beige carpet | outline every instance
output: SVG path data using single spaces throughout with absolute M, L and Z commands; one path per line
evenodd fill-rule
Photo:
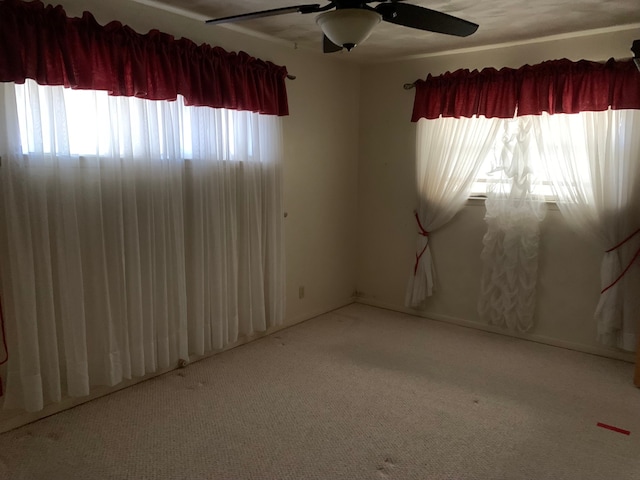
M 0 479 L 50 480 L 135 479 L 525 479 L 640 479 L 640 392 L 631 385 L 633 365 L 488 333 L 407 316 L 362 305 L 352 305 L 252 343 L 5 434 L 0 435 Z M 631 431 L 628 436 L 596 426 L 598 421 Z

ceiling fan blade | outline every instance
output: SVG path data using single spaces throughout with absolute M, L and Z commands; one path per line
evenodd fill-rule
M 248 20 L 272 16 L 298 12 L 304 14 L 318 12 L 323 10 L 319 4 L 304 4 L 290 7 L 284 7 L 261 11 L 213 19 L 208 20 L 204 23 L 215 25 L 218 24 L 235 22 L 237 21 Z
M 326 53 L 332 53 L 340 51 L 344 48 L 340 46 L 335 44 L 325 35 L 323 37 L 323 52 Z
M 440 12 L 426 8 L 410 4 L 402 3 L 393 1 L 392 3 L 381 3 L 374 9 L 383 16 L 383 20 L 392 23 L 413 28 L 439 33 L 465 37 L 474 33 L 478 28 L 477 24 Z

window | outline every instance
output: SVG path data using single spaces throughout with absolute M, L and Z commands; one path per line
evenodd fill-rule
M 217 160 L 241 161 L 250 159 L 255 152 L 251 134 L 251 122 L 246 122 L 243 117 L 252 116 L 251 112 L 202 107 L 186 106 L 182 95 L 172 102 L 143 100 L 133 97 L 112 97 L 105 91 L 77 90 L 55 86 L 42 86 L 29 79 L 24 84 L 15 84 L 15 92 L 22 149 L 23 155 L 40 151 L 46 154 L 62 152 L 75 156 L 92 157 L 104 156 L 141 158 L 148 154 L 149 143 L 158 144 L 150 149 L 157 159 L 179 158 L 185 160 L 194 158 L 194 146 L 196 152 L 202 150 L 196 143 L 204 138 L 202 129 L 213 126 L 218 134 L 205 137 L 216 143 L 205 150 L 213 150 Z M 61 113 L 66 117 L 66 125 L 54 120 Z M 150 133 L 154 137 L 150 142 L 145 139 Z
M 527 166 L 530 170 L 531 190 L 533 194 L 543 196 L 546 201 L 552 202 L 557 200 L 552 185 L 552 179 L 562 178 L 561 162 L 544 164 L 537 142 L 541 140 L 546 144 L 548 149 L 557 152 L 558 158 L 569 148 L 573 149 L 576 158 L 585 159 L 577 165 L 580 170 L 580 177 L 585 179 L 589 177 L 588 157 L 585 147 L 585 138 L 584 123 L 580 114 L 559 114 L 565 117 L 570 134 L 562 133 L 558 130 L 547 129 L 543 134 L 536 133 L 536 129 L 530 126 L 523 127 L 523 123 L 528 122 L 528 117 L 521 117 L 503 120 L 502 132 L 485 158 L 472 186 L 470 197 L 486 197 L 488 191 L 497 184 L 507 181 L 507 176 L 503 174 L 514 154 L 514 149 L 520 149 L 519 153 L 528 156 Z M 536 134 L 543 138 L 535 138 Z M 579 138 L 583 141 L 574 141 Z M 544 112 L 543 116 L 549 115 Z

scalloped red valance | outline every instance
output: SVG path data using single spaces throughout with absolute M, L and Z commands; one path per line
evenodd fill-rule
M 545 112 L 552 114 L 613 109 L 640 109 L 640 74 L 632 61 L 616 61 L 612 59 L 604 63 L 583 60 L 576 62 L 563 59 L 544 62 L 533 66 L 526 65 L 518 69 L 504 68 L 500 69 L 486 68 L 480 71 L 459 70 L 438 76 L 429 75 L 425 80 L 417 80 L 412 122 L 421 118 L 434 119 L 440 117 L 471 117 L 476 114 L 490 117 L 511 118 L 515 116 L 536 115 Z
M 81 18 L 69 18 L 61 6 L 46 6 L 39 1 L 2 0 L 0 4 L 0 81 L 22 83 L 29 77 L 44 85 L 59 85 L 80 89 L 105 90 L 115 96 L 133 96 L 154 100 L 175 100 L 178 94 L 183 95 L 188 105 L 244 110 L 276 115 L 288 115 L 288 106 L 285 82 L 287 68 L 254 58 L 243 52 L 230 53 L 221 48 L 198 44 L 183 38 L 176 40 L 173 36 L 154 30 L 146 34 L 140 34 L 116 21 L 101 27 L 90 13 L 85 12 Z

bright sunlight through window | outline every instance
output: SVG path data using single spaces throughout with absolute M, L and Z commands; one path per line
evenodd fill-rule
M 151 131 L 154 135 L 153 144 L 158 146 L 153 155 L 160 159 L 177 156 L 183 160 L 194 158 L 194 134 L 204 133 L 194 131 L 205 117 L 214 124 L 223 141 L 211 148 L 216 152 L 215 159 L 235 161 L 244 160 L 236 156 L 237 141 L 243 141 L 236 131 L 238 127 L 236 111 L 206 107 L 185 106 L 183 97 L 179 96 L 175 102 L 145 100 L 133 97 L 114 97 L 103 91 L 81 90 L 39 85 L 29 79 L 23 84 L 16 84 L 15 89 L 23 154 L 41 152 L 46 154 L 63 153 L 75 156 L 96 157 L 106 154 L 112 157 L 139 157 Z M 55 122 L 56 115 L 65 115 L 67 127 L 61 127 L 65 122 Z M 242 150 L 252 156 L 253 146 L 244 144 Z M 34 143 L 42 141 L 42 146 Z
M 485 159 L 472 186 L 470 197 L 486 197 L 489 187 L 501 182 L 509 183 L 508 164 L 501 159 L 506 150 L 512 150 L 506 158 L 513 158 L 514 154 L 526 155 L 531 178 L 531 193 L 542 196 L 548 201 L 553 201 L 557 200 L 551 185 L 550 178 L 563 178 L 559 169 L 562 162 L 549 162 L 545 168 L 532 131 L 529 139 L 525 142 L 521 139 L 516 138 L 518 125 L 515 119 L 508 122 L 504 133 L 498 140 Z M 570 127 L 571 135 L 567 136 L 552 130 L 545 132 L 544 142 L 552 145 L 554 151 L 558 152 L 559 156 L 571 146 L 576 158 L 588 159 L 587 153 L 585 149 L 585 142 L 570 142 L 569 140 L 583 138 L 585 134 L 583 123 L 578 115 L 566 115 Z M 579 164 L 580 178 L 589 179 L 588 161 Z M 520 152 L 513 152 L 521 148 Z

